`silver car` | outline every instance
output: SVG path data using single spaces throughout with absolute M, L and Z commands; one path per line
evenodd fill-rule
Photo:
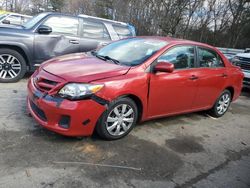
M 32 16 L 20 14 L 14 13 L 8 13 L 0 15 L 0 24 L 5 24 L 18 25 L 22 25 L 28 21 L 32 18 Z

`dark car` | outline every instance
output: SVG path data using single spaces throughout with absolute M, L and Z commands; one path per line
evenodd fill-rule
M 233 65 L 215 48 L 205 44 L 189 41 L 157 37 L 135 37 L 114 42 L 92 53 L 78 53 L 54 58 L 42 64 L 31 77 L 28 83 L 28 98 L 27 102 L 29 111 L 39 124 L 48 129 L 67 136 L 90 136 L 95 130 L 102 137 L 109 140 L 118 139 L 126 135 L 132 130 L 136 123 L 156 118 L 204 110 L 208 110 L 213 117 L 220 117 L 224 115 L 232 102 L 239 97 L 242 86 L 243 74 L 239 67 Z
M 22 78 L 27 71 L 34 71 L 36 65 L 56 56 L 72 53 L 90 51 L 97 48 L 98 46 L 105 45 L 111 41 L 127 37 L 134 36 L 135 32 L 133 26 L 125 23 L 84 15 L 74 16 L 57 13 L 41 13 L 26 23 L 22 26 L 0 26 L 0 82 L 15 82 Z

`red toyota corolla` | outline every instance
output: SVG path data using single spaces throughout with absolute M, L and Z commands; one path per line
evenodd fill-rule
M 92 53 L 82 53 L 67 55 L 55 58 L 43 63 L 37 71 L 33 74 L 28 83 L 28 108 L 33 117 L 43 126 L 48 129 L 64 135 L 73 136 L 87 136 L 92 134 L 95 129 L 101 137 L 109 140 L 118 139 L 128 134 L 138 122 L 160 117 L 197 111 L 208 110 L 214 117 L 220 117 L 228 110 L 230 103 L 239 97 L 242 86 L 243 74 L 239 68 L 234 66 L 215 48 L 208 45 L 190 41 L 157 37 L 138 37 L 118 41 L 110 44 Z

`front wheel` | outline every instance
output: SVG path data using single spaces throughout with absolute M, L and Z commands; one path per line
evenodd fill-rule
M 0 83 L 7 83 L 16 82 L 20 80 L 24 75 L 26 72 L 27 67 L 26 64 L 25 60 L 22 55 L 18 52 L 14 50 L 5 48 L 1 48 L 0 51 Z
M 121 98 L 112 102 L 111 102 L 108 108 L 102 115 L 98 121 L 96 129 L 98 135 L 105 139 L 110 140 L 114 140 L 119 139 L 125 136 L 132 130 L 135 125 L 137 121 L 138 116 L 138 112 L 137 107 L 134 101 L 129 98 Z
M 224 115 L 227 111 L 229 108 L 232 98 L 231 92 L 228 90 L 224 90 L 220 96 L 216 101 L 213 107 L 210 111 L 210 114 L 214 117 L 220 117 Z

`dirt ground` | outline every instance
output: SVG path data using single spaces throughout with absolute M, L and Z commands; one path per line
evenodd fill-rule
M 201 112 L 155 120 L 138 125 L 129 136 L 117 141 L 104 141 L 96 136 L 82 139 L 69 138 L 58 135 L 42 128 L 26 113 L 26 88 L 27 78 L 20 82 L 12 84 L 0 84 L 0 187 L 6 188 L 13 187 L 23 188 L 34 187 L 66 187 L 140 187 L 165 187 L 210 187 L 241 188 L 250 187 L 250 90 L 244 90 L 240 98 L 232 104 L 226 115 L 219 119 L 214 119 Z

